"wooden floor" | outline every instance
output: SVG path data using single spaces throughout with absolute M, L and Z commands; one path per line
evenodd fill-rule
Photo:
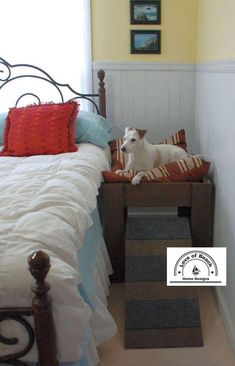
M 233 353 L 223 326 L 218 309 L 212 290 L 208 288 L 203 288 L 199 299 L 201 312 L 201 317 L 204 347 L 184 348 L 152 349 L 146 349 L 128 350 L 124 349 L 124 284 L 112 284 L 109 299 L 109 309 L 116 321 L 118 328 L 118 332 L 113 339 L 107 342 L 98 348 L 101 361 L 98 366 L 190 366 L 235 366 L 235 357 Z

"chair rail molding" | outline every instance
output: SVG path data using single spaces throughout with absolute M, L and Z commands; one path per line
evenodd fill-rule
M 96 61 L 92 62 L 93 70 L 98 70 L 102 68 L 106 71 L 115 71 L 119 70 L 128 71 L 141 71 L 139 70 L 146 71 L 195 71 L 196 66 L 192 63 L 182 63 L 168 62 L 164 63 L 152 62 L 119 62 L 105 61 L 103 62 Z

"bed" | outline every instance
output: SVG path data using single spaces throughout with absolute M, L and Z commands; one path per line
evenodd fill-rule
M 78 151 L 55 154 L 21 156 L 0 156 L 0 183 L 1 198 L 0 235 L 0 364 L 25 365 L 37 363 L 41 366 L 65 365 L 70 366 L 91 366 L 97 364 L 99 360 L 96 347 L 116 333 L 116 325 L 107 309 L 106 298 L 108 294 L 109 278 L 112 270 L 102 234 L 96 200 L 101 180 L 101 171 L 109 168 L 109 149 L 95 145 L 89 140 L 77 143 Z M 84 99 L 90 102 L 96 113 L 105 116 L 105 105 L 104 72 L 99 70 L 99 94 L 80 95 L 68 85 L 58 83 L 42 69 L 28 64 L 12 65 L 0 58 L 0 105 L 12 107 L 16 104 L 20 109 L 30 98 L 40 106 L 42 101 L 50 102 L 56 99 L 56 103 L 63 104 L 67 100 Z M 49 94 L 45 93 L 44 83 L 49 84 Z M 39 96 L 35 89 L 41 83 Z M 5 91 L 10 95 L 5 100 Z M 26 81 L 21 88 L 22 80 Z M 95 103 L 98 98 L 99 106 Z
M 101 183 L 101 171 L 109 170 L 109 150 L 99 148 L 91 144 L 81 143 L 77 153 L 55 155 L 56 162 L 50 157 L 43 156 L 38 166 L 35 190 L 32 194 L 36 195 L 41 185 L 45 190 L 47 213 L 46 218 L 42 219 L 43 227 L 37 226 L 38 220 L 25 220 L 11 238 L 12 246 L 9 258 L 13 258 L 12 271 L 6 262 L 4 267 L 11 285 L 16 283 L 16 288 L 8 288 L 0 281 L 1 296 L 0 313 L 0 322 L 2 329 L 0 341 L 6 345 L 17 343 L 13 330 L 9 331 L 5 320 L 13 319 L 21 322 L 21 326 L 27 329 L 29 341 L 23 353 L 19 353 L 20 343 L 13 356 L 0 356 L 0 363 L 8 361 L 15 365 L 25 365 L 21 362 L 33 362 L 39 356 L 40 366 L 52 366 L 64 363 L 69 366 L 90 366 L 98 362 L 96 346 L 113 335 L 116 330 L 115 323 L 106 309 L 106 296 L 108 292 L 108 284 L 107 273 L 111 273 L 110 257 L 113 270 L 111 281 L 122 282 L 125 278 L 124 243 L 126 214 L 129 207 L 179 207 L 179 213 L 190 215 L 193 246 L 211 246 L 213 242 L 213 222 L 214 184 L 206 178 L 203 182 L 184 182 L 159 184 L 151 183 L 142 183 L 135 187 L 128 183 Z M 104 71 L 99 71 L 99 108 L 94 105 L 93 95 L 79 95 L 67 85 L 58 84 L 41 69 L 33 67 L 36 72 L 36 81 L 41 76 L 48 80 L 53 89 L 64 88 L 77 97 L 90 98 L 95 110 L 105 116 L 105 104 Z M 5 157 L 5 165 L 0 182 L 4 182 L 5 175 L 14 172 L 26 174 L 24 165 L 28 161 L 29 165 L 26 169 L 31 177 L 35 175 L 35 160 L 37 156 L 27 158 Z M 33 208 L 26 184 L 21 184 L 26 191 L 19 190 L 14 178 L 14 185 L 20 196 L 27 199 L 36 216 L 41 213 L 45 203 L 38 201 Z M 51 214 L 55 218 L 54 209 L 55 197 L 50 195 L 56 189 L 66 199 L 58 199 L 58 212 L 61 220 L 55 222 L 49 220 Z M 30 65 L 11 65 L 1 60 L 2 71 L 5 81 L 19 67 Z M 62 176 L 63 183 L 54 179 L 49 184 L 43 180 L 45 175 L 50 175 L 50 170 L 44 163 L 50 164 L 52 179 L 56 173 Z M 96 196 L 99 189 L 99 210 L 101 214 L 103 233 L 109 256 L 103 241 L 96 204 Z M 25 297 L 21 298 L 22 289 L 18 289 L 19 275 L 15 272 L 18 266 L 23 274 L 23 285 Z M 28 255 L 29 267 L 37 282 L 33 287 L 34 299 L 29 289 L 34 284 L 26 265 Z M 27 254 L 20 245 L 23 236 L 29 244 Z M 34 92 L 22 92 L 17 101 L 22 100 L 22 96 L 31 96 L 37 99 Z M 9 234 L 5 228 L 1 231 L 1 240 L 3 244 Z M 61 206 L 66 208 L 69 220 L 59 213 Z M 73 224 L 73 231 L 66 234 L 67 221 Z M 47 279 L 51 286 L 52 307 L 48 296 L 48 289 Z M 60 276 L 61 267 L 65 267 L 66 276 L 62 282 Z M 80 310 L 80 317 L 70 318 L 73 310 L 76 314 L 76 308 Z M 44 241 L 35 236 L 38 231 L 43 235 L 45 230 Z M 15 255 L 16 242 L 23 254 Z M 81 158 L 78 172 L 74 160 Z M 33 322 L 35 327 L 36 347 L 33 339 Z M 6 197 L 7 205 L 12 199 L 10 192 Z M 57 233 L 55 238 L 50 237 L 50 233 Z M 12 221 L 7 222 L 9 231 Z M 76 188 L 71 192 L 70 185 Z M 19 76 L 13 76 L 17 82 Z M 68 160 L 73 161 L 72 168 Z M 31 73 L 23 76 L 31 77 Z M 0 101 L 2 90 L 0 85 Z M 90 178 L 94 173 L 93 182 Z M 14 207 L 20 204 L 16 201 Z M 0 209 L 4 211 L 3 203 Z M 27 326 L 24 319 L 28 319 Z M 64 348 L 65 343 L 70 346 Z M 62 165 L 65 169 L 60 171 Z M 71 319 L 67 322 L 66 317 Z

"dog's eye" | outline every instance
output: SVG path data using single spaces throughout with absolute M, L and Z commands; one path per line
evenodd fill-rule
M 132 137 L 131 142 L 135 142 L 136 140 L 137 139 L 133 138 Z

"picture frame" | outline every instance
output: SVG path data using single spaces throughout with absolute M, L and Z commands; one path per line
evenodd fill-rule
M 147 0 L 143 1 L 137 0 L 130 0 L 130 16 L 131 24 L 161 24 L 161 0 Z
M 160 54 L 161 52 L 161 31 L 159 30 L 131 30 L 131 53 L 134 54 Z

